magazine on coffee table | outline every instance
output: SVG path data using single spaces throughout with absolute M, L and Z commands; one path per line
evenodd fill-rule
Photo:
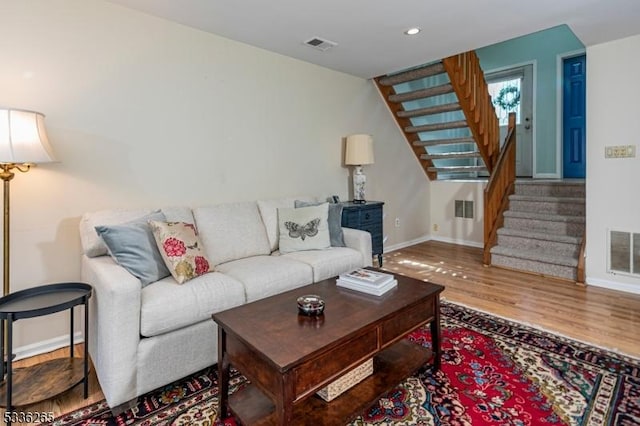
M 338 278 L 336 282 L 337 286 L 368 294 L 379 296 L 383 295 L 397 286 L 397 280 L 393 279 L 385 284 L 381 286 L 376 287 L 366 284 L 359 284 L 349 281 L 345 281 Z
M 397 285 L 397 281 L 393 275 L 365 269 L 360 269 L 340 275 L 336 282 L 337 286 L 379 296 L 396 287 Z
M 365 269 L 359 269 L 346 273 L 339 275 L 339 280 L 351 282 L 358 284 L 379 287 L 391 282 L 395 277 L 391 274 L 383 273 Z

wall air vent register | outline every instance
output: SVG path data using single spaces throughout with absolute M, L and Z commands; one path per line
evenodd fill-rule
M 608 272 L 616 274 L 632 275 L 640 277 L 640 233 L 627 232 L 614 230 L 609 230 L 608 241 L 609 250 L 608 263 Z

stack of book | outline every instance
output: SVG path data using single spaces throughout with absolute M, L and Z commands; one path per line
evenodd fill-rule
M 397 285 L 397 281 L 393 275 L 365 269 L 358 269 L 354 271 L 340 275 L 337 280 L 337 286 L 346 288 L 374 295 L 379 296 L 396 287 Z

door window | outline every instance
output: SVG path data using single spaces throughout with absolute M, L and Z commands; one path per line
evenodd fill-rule
M 499 125 L 504 126 L 508 125 L 508 119 L 509 113 L 514 112 L 516 113 L 516 124 L 520 124 L 521 86 L 521 78 L 516 78 L 494 82 L 488 84 L 488 88 L 496 114 L 499 120 Z

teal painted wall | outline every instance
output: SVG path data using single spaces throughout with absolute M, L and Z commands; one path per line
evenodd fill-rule
M 557 77 L 557 55 L 578 50 L 584 49 L 584 45 L 565 24 L 550 29 L 513 39 L 476 50 L 482 68 L 486 72 L 536 60 L 535 72 L 537 85 L 535 95 L 536 100 L 534 122 L 536 133 L 535 149 L 536 161 L 534 173 L 551 174 L 561 175 L 561 170 L 556 170 L 557 160 L 557 145 L 562 141 L 557 141 L 556 128 L 562 123 L 556 123 L 557 119 L 556 97 L 558 93 L 558 88 L 561 83 Z

